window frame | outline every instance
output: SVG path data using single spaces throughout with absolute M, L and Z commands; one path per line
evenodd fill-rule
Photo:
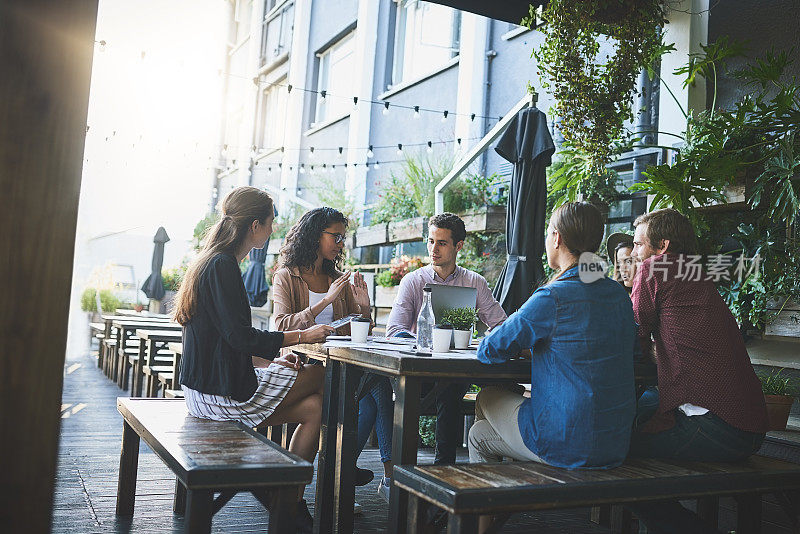
M 341 100 L 344 112 L 336 113 L 337 107 L 330 107 L 331 97 L 322 98 L 321 92 L 325 90 L 326 94 L 330 91 L 331 69 L 330 59 L 334 53 L 340 51 L 346 44 L 352 47 L 347 55 L 355 59 L 355 28 L 352 28 L 323 48 L 315 54 L 315 84 L 317 92 L 315 96 L 311 123 L 309 127 L 313 129 L 325 124 L 337 121 L 350 114 L 350 105 L 346 100 Z M 333 98 L 342 99 L 353 95 L 335 94 Z M 352 71 L 349 78 L 352 79 Z M 320 116 L 323 109 L 324 114 Z

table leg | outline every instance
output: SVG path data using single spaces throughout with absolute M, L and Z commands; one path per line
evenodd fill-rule
M 140 437 L 125 420 L 123 428 L 122 445 L 121 450 L 116 507 L 116 515 L 129 516 L 133 516 L 138 465 L 138 460 Z
M 337 438 L 337 443 L 335 467 L 336 471 L 335 486 L 335 525 L 334 532 L 345 533 L 353 532 L 353 520 L 355 485 L 356 444 L 357 440 L 358 388 L 363 373 L 362 369 L 354 365 L 342 364 L 340 371 L 339 398 L 338 412 L 339 430 Z
M 184 520 L 184 532 L 194 534 L 203 534 L 210 533 L 213 514 L 213 491 L 209 490 L 191 490 L 187 490 L 186 505 L 186 512 Z
M 328 359 L 326 363 L 321 432 L 321 449 L 318 458 L 314 529 L 314 534 L 327 534 L 333 531 L 334 509 L 335 461 L 334 457 L 337 443 L 339 393 L 339 378 L 341 363 Z
M 392 458 L 395 465 L 417 465 L 417 454 L 419 427 L 420 380 L 415 377 L 399 376 L 397 383 L 396 397 L 394 414 Z M 392 534 L 402 534 L 408 517 L 408 496 L 406 492 L 398 493 L 397 498 L 391 498 L 389 517 L 389 529 Z M 394 487 L 389 491 L 394 492 Z
M 136 392 L 141 390 L 140 378 L 135 369 L 138 367 L 138 362 L 141 362 L 146 356 L 146 345 L 143 340 L 140 340 L 138 352 L 137 363 L 132 367 L 131 376 L 131 396 L 139 396 Z

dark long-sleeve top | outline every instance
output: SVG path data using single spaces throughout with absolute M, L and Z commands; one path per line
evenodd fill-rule
M 283 333 L 263 331 L 252 327 L 250 308 L 238 264 L 234 256 L 225 252 L 212 257 L 200 278 L 197 308 L 192 318 L 183 328 L 183 353 L 180 383 L 202 393 L 231 397 L 237 401 L 243 402 L 251 398 L 258 386 L 251 356 L 256 356 L 272 360 L 277 356 L 283 342 Z

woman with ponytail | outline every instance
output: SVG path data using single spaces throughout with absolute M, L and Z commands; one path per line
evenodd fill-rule
M 239 421 L 252 427 L 263 425 L 271 426 L 290 422 L 299 423 L 288 450 L 313 463 L 318 448 L 322 403 L 323 369 L 320 365 L 306 367 L 292 354 L 279 355 L 281 347 L 322 341 L 334 330 L 325 324 L 281 332 L 262 331 L 252 327 L 250 308 L 238 264 L 254 248 L 262 248 L 271 234 L 274 215 L 273 201 L 267 193 L 252 187 L 241 187 L 231 191 L 222 203 L 222 217 L 211 229 L 206 238 L 204 248 L 188 269 L 176 299 L 175 320 L 183 326 L 183 359 L 180 379 L 189 413 L 200 418 Z M 312 520 L 304 500 L 299 499 L 297 514 L 297 532 L 311 532 Z
M 565 468 L 610 468 L 620 465 L 627 454 L 635 408 L 633 354 L 636 330 L 630 298 L 621 286 L 597 270 L 579 269 L 579 259 L 583 253 L 596 253 L 603 237 L 604 229 L 601 213 L 591 203 L 566 203 L 554 211 L 548 225 L 545 246 L 549 266 L 557 272 L 551 281 L 534 292 L 525 304 L 483 340 L 478 350 L 478 358 L 485 363 L 500 363 L 531 350 L 531 398 L 523 397 L 522 393 L 496 387 L 483 388 L 476 401 L 476 421 L 469 434 L 470 461 L 499 461 L 502 457 L 541 462 Z

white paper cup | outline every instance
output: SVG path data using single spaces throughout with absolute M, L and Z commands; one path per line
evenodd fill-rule
M 440 353 L 450 352 L 449 351 L 453 333 L 453 328 L 440 328 L 435 326 L 433 329 L 433 352 Z
M 470 342 L 471 334 L 471 330 L 462 330 L 454 329 L 453 332 L 454 344 L 454 348 L 459 349 L 464 349 L 468 348 Z
M 350 322 L 351 338 L 352 341 L 358 343 L 363 343 L 367 341 L 368 333 L 369 333 L 370 321 L 368 320 L 363 320 L 355 319 Z

